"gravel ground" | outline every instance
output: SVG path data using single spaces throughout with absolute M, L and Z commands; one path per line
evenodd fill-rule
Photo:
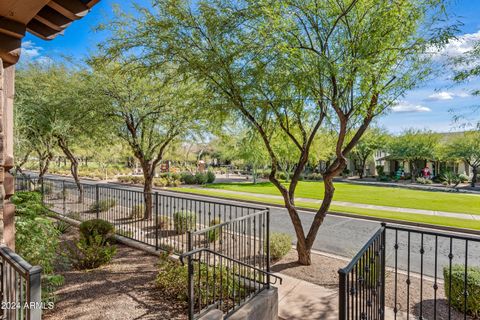
M 449 310 L 443 287 L 443 283 L 438 283 L 437 297 L 437 301 L 435 305 L 434 298 L 433 282 L 423 278 L 423 288 L 422 293 L 423 299 L 420 299 L 420 279 L 416 277 L 412 276 L 409 291 L 407 295 L 406 275 L 402 274 L 397 274 L 397 308 L 403 312 L 407 312 L 407 305 L 409 313 L 416 316 L 423 315 L 423 319 L 433 319 L 436 312 L 436 320 L 450 319 L 455 320 L 465 319 L 463 315 L 452 309 L 450 318 L 449 315 Z M 332 289 L 338 289 L 338 269 L 346 266 L 347 262 L 334 258 L 316 254 L 312 254 L 312 265 L 308 266 L 304 266 L 297 264 L 297 256 L 295 250 L 291 250 L 284 258 L 274 264 L 271 269 L 275 272 L 278 272 Z M 387 307 L 393 308 L 395 304 L 394 296 L 395 277 L 393 272 L 387 272 L 386 279 L 386 303 Z M 467 317 L 467 319 L 477 319 L 479 318 Z M 409 296 L 409 300 L 407 304 L 407 296 Z
M 156 263 L 159 258 L 118 243 L 117 253 L 112 262 L 95 270 L 85 271 L 68 270 L 59 258 L 58 266 L 65 278 L 65 284 L 56 291 L 57 299 L 54 309 L 45 311 L 43 319 L 48 320 L 74 319 L 83 320 L 117 320 L 140 319 L 186 319 L 186 306 L 168 300 L 156 289 L 154 281 L 157 274 Z M 62 242 L 70 241 L 76 236 L 76 229 L 72 228 L 67 234 L 62 236 Z

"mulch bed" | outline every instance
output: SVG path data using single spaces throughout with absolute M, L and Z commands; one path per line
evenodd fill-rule
M 420 316 L 421 312 L 424 319 L 433 319 L 436 311 L 436 320 L 447 320 L 445 319 L 457 320 L 464 319 L 464 315 L 451 308 L 451 317 L 449 317 L 449 306 L 445 296 L 443 283 L 438 283 L 437 298 L 436 305 L 434 302 L 434 297 L 433 282 L 423 278 L 423 286 L 422 299 L 420 299 L 420 279 L 412 276 L 408 296 L 406 282 L 407 276 L 399 273 L 397 276 L 397 307 L 403 314 L 397 318 L 402 320 L 409 305 L 408 311 L 411 315 Z M 335 258 L 317 254 L 312 254 L 312 263 L 309 267 L 297 264 L 297 254 L 295 250 L 291 250 L 284 258 L 276 262 L 272 267 L 272 271 L 278 272 L 322 286 L 332 289 L 338 289 L 338 270 L 346 266 L 348 262 Z M 394 293 L 395 278 L 394 273 L 387 271 L 386 280 L 386 306 L 392 308 L 395 306 Z M 467 319 L 479 319 L 468 316 Z M 410 297 L 407 305 L 407 296 Z
M 57 299 L 53 310 L 45 310 L 43 319 L 48 320 L 74 319 L 83 320 L 98 320 L 159 319 L 187 319 L 186 312 L 186 304 L 182 304 L 164 297 L 160 291 L 155 287 L 155 279 L 158 272 L 156 265 L 159 258 L 149 254 L 126 246 L 121 244 L 117 244 L 117 254 L 109 264 L 94 270 L 84 271 L 71 270 L 59 254 L 58 265 L 59 273 L 65 277 L 65 284 L 56 290 Z M 72 227 L 62 238 L 63 243 L 69 242 L 77 236 L 77 230 Z

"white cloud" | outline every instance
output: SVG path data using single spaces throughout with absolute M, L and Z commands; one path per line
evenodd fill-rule
M 434 101 L 439 101 L 452 100 L 457 97 L 462 98 L 468 97 L 470 96 L 468 93 L 464 92 L 455 93 L 453 92 L 442 91 L 429 95 L 428 98 L 425 100 Z
M 32 60 L 40 56 L 40 51 L 44 49 L 40 47 L 35 45 L 32 41 L 26 41 L 22 43 L 21 56 L 23 59 L 28 60 Z
M 420 113 L 429 112 L 432 110 L 429 108 L 421 105 L 417 105 L 404 102 L 401 102 L 391 108 L 391 110 L 395 113 Z
M 480 30 L 475 33 L 461 35 L 451 39 L 449 41 L 446 45 L 439 49 L 435 48 L 432 48 L 428 51 L 433 54 L 433 57 L 438 60 L 447 58 L 452 58 L 460 56 L 465 53 L 474 49 L 475 44 L 480 41 Z

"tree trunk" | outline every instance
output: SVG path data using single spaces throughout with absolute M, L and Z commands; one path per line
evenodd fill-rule
M 478 172 L 478 168 L 477 166 L 473 166 L 472 168 L 472 172 L 471 187 L 475 187 L 478 180 L 477 179 Z
M 74 180 L 76 185 L 79 192 L 78 200 L 78 204 L 83 202 L 83 188 L 80 181 L 78 174 L 78 160 L 68 146 L 68 145 L 65 140 L 61 139 L 63 138 L 58 138 L 58 144 L 61 149 L 70 162 L 70 171 Z
M 151 164 L 147 162 L 147 164 L 143 161 L 142 167 L 144 179 L 144 190 L 143 188 L 144 196 L 144 219 L 148 220 L 152 218 L 153 199 L 152 194 L 153 185 L 154 171 Z

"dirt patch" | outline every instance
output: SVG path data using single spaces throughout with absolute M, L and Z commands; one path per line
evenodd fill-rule
M 65 284 L 56 291 L 57 299 L 54 309 L 45 311 L 42 319 L 51 320 L 71 319 L 86 320 L 92 320 L 163 319 L 186 319 L 186 304 L 182 304 L 164 297 L 160 291 L 155 287 L 155 280 L 157 273 L 156 264 L 159 258 L 117 243 L 117 253 L 112 262 L 95 270 L 85 271 L 71 270 L 63 259 L 59 259 L 57 266 L 61 273 L 65 278 Z M 62 243 L 70 241 L 76 236 L 77 230 L 72 227 L 67 234 L 62 235 Z

